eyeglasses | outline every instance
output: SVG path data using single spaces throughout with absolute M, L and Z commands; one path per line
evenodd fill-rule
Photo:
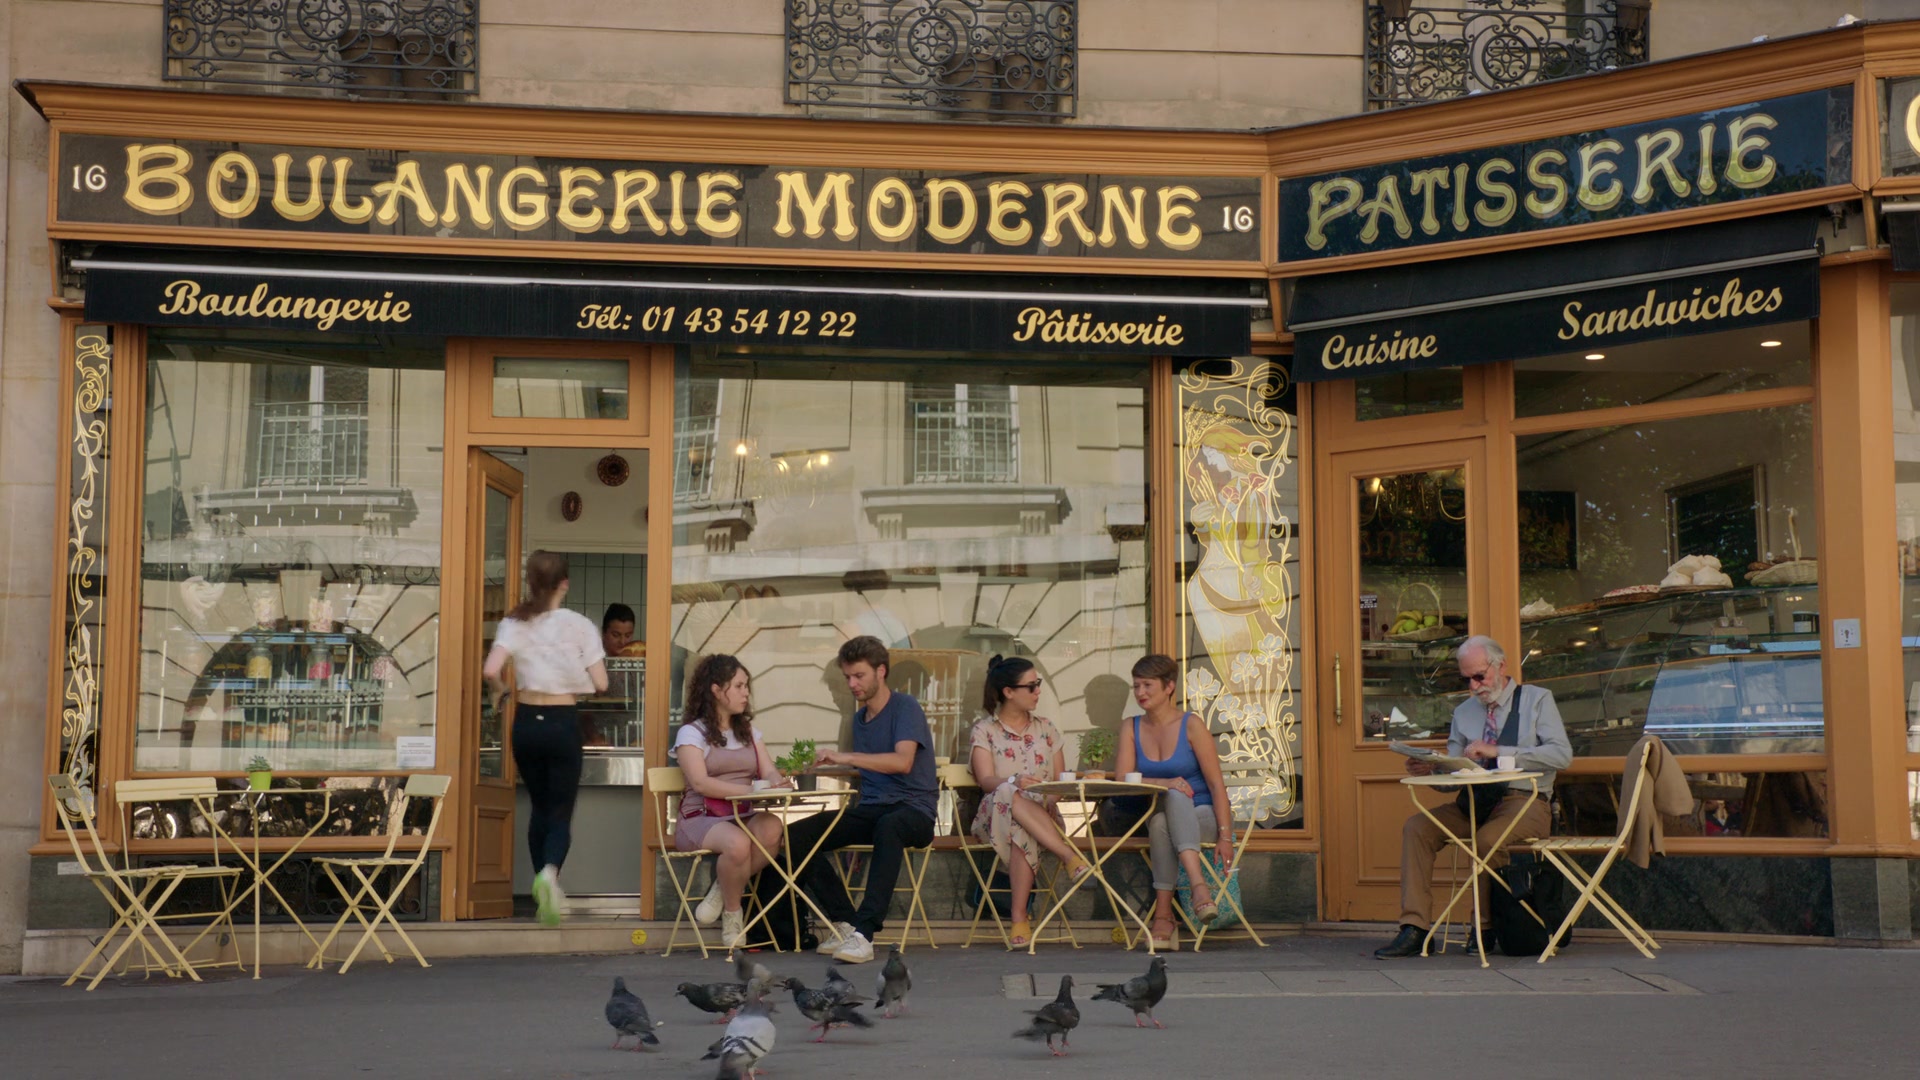
M 1493 673 L 1494 668 L 1490 667 L 1477 673 L 1471 674 L 1463 674 L 1462 678 L 1468 685 L 1476 685 L 1488 681 Z
M 1027 683 L 1015 684 L 1013 688 L 1016 689 L 1038 692 L 1043 685 L 1044 679 L 1035 679 L 1032 683 Z

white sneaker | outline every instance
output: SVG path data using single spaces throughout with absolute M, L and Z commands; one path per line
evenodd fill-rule
M 848 934 L 837 951 L 832 954 L 834 960 L 848 964 L 857 964 L 871 961 L 874 957 L 873 947 L 863 934 L 849 928 Z
M 722 901 L 720 886 L 717 879 L 706 895 L 696 906 L 694 912 L 694 919 L 700 926 L 711 926 L 721 918 Z
M 743 928 L 743 911 L 724 911 L 720 917 L 721 927 L 721 936 L 724 946 L 730 950 L 743 947 L 745 943 Z
M 844 946 L 850 937 L 857 935 L 857 931 L 849 923 L 835 923 L 822 938 L 815 951 L 822 955 L 834 955 Z

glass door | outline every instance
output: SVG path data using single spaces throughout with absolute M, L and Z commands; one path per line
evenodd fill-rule
M 1333 692 L 1321 697 L 1330 795 L 1326 852 L 1329 919 L 1390 920 L 1400 914 L 1398 882 L 1401 825 L 1414 808 L 1400 782 L 1406 759 L 1389 748 L 1392 741 L 1438 747 L 1446 740 L 1452 709 L 1463 697 L 1453 653 L 1471 628 L 1482 626 L 1487 576 L 1484 447 L 1477 439 L 1334 456 L 1328 519 L 1340 533 L 1330 537 L 1321 604 Z
M 515 791 L 512 758 L 507 751 L 511 695 L 496 710 L 483 680 L 480 661 L 491 648 L 500 621 L 520 595 L 523 473 L 483 450 L 472 449 L 468 458 L 471 557 L 469 563 L 469 610 L 474 611 L 471 672 L 473 684 L 465 698 L 462 720 L 476 735 L 470 742 L 476 755 L 468 807 L 471 815 L 460 890 L 462 918 L 502 918 L 512 914 Z

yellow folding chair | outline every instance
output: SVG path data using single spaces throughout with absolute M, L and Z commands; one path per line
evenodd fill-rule
M 48 776 L 57 816 L 87 880 L 91 882 L 115 912 L 115 920 L 63 984 L 72 986 L 125 930 L 124 940 L 102 962 L 85 987 L 92 991 L 137 942 L 142 948 L 144 971 L 161 970 L 170 977 L 182 975 L 200 982 L 195 966 L 161 928 L 159 912 L 183 882 L 196 879 L 220 879 L 225 909 L 230 912 L 231 885 L 240 874 L 238 867 L 183 865 L 133 867 L 129 856 L 124 867 L 116 868 L 106 854 L 94 824 L 90 791 L 83 791 L 67 773 Z M 194 942 L 221 924 L 221 915 Z M 224 922 L 231 938 L 230 917 Z M 130 793 L 122 802 L 133 800 Z
M 394 916 L 391 908 L 425 865 L 452 779 L 444 775 L 416 774 L 409 777 L 398 805 L 393 808 L 388 825 L 388 843 L 382 855 L 317 858 L 312 861 L 321 866 L 346 902 L 346 908 L 306 966 L 324 968 L 328 948 L 352 918 L 362 926 L 362 934 L 338 970 L 344 975 L 369 941 L 373 942 L 390 965 L 396 958 L 379 939 L 378 928 L 384 920 L 423 968 L 431 966 Z M 432 799 L 433 810 L 415 853 L 395 855 L 409 809 L 415 799 Z M 378 886 L 382 871 L 395 871 L 393 886 L 383 894 Z M 337 871 L 350 871 L 356 883 L 350 891 Z M 363 909 L 370 907 L 374 917 L 369 921 Z
M 1602 880 L 1626 848 L 1643 801 L 1651 814 L 1651 791 L 1643 798 L 1636 795 L 1648 781 L 1647 765 L 1653 748 L 1650 743 L 1642 747 L 1637 761 L 1631 762 L 1623 777 L 1620 802 L 1625 808 L 1616 834 L 1610 837 L 1551 837 L 1532 840 L 1532 849 L 1559 870 L 1581 893 L 1560 926 L 1553 932 L 1538 962 L 1543 963 L 1556 953 L 1560 939 L 1567 934 L 1590 903 L 1646 958 L 1653 959 L 1653 950 L 1661 947 L 1601 885 Z M 1590 873 L 1573 859 L 1573 855 L 1601 855 L 1600 864 Z
M 875 945 L 898 944 L 903 952 L 908 949 L 917 919 L 928 947 L 934 949 L 938 948 L 922 897 L 922 886 L 934 849 L 931 843 L 925 847 L 904 849 L 903 868 L 910 891 L 908 911 L 896 940 L 882 935 L 874 940 Z M 863 899 L 871 866 L 872 845 L 848 845 L 827 854 L 851 900 L 857 905 Z M 935 758 L 939 769 L 948 767 L 948 758 Z M 940 796 L 946 798 L 948 793 L 943 789 Z
M 963 948 L 970 948 L 981 935 L 983 921 L 989 917 L 1003 947 L 1010 951 L 1015 948 L 1011 940 L 1011 927 L 1000 915 L 992 900 L 995 895 L 1008 895 L 1010 890 L 993 887 L 992 882 L 1002 862 L 992 844 L 978 841 L 969 833 L 971 822 L 961 820 L 956 796 L 952 831 L 958 839 L 960 855 L 974 876 L 980 894 Z M 953 763 L 939 767 L 939 779 L 942 789 L 956 793 L 979 788 L 968 764 Z M 1056 865 L 1050 874 L 1036 873 L 1033 889 L 1045 907 L 1051 907 L 1057 900 L 1057 880 L 1062 870 Z M 1081 947 L 1075 936 L 1070 919 L 1062 912 L 1050 925 L 1046 943 L 1066 942 L 1077 949 Z M 992 855 L 983 874 L 978 854 L 984 852 Z
M 725 951 L 720 944 L 710 945 L 692 910 L 698 899 L 692 892 L 696 868 L 702 859 L 718 854 L 708 849 L 681 852 L 675 848 L 672 838 L 680 801 L 686 790 L 685 774 L 677 766 L 649 767 L 646 776 L 646 791 L 660 854 L 675 892 L 678 907 L 663 956 L 670 956 L 679 943 L 678 938 L 683 925 L 689 928 L 704 960 L 713 951 Z M 676 865 L 684 866 L 684 875 L 676 869 Z

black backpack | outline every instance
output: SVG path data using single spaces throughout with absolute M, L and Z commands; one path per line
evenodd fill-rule
M 1572 899 L 1564 875 L 1532 854 L 1520 853 L 1498 872 L 1500 880 L 1490 887 L 1491 903 L 1490 919 L 1494 937 L 1502 954 L 1512 956 L 1536 956 L 1545 950 L 1550 932 L 1563 922 L 1571 907 Z M 1564 950 L 1572 936 L 1570 929 L 1557 943 Z

